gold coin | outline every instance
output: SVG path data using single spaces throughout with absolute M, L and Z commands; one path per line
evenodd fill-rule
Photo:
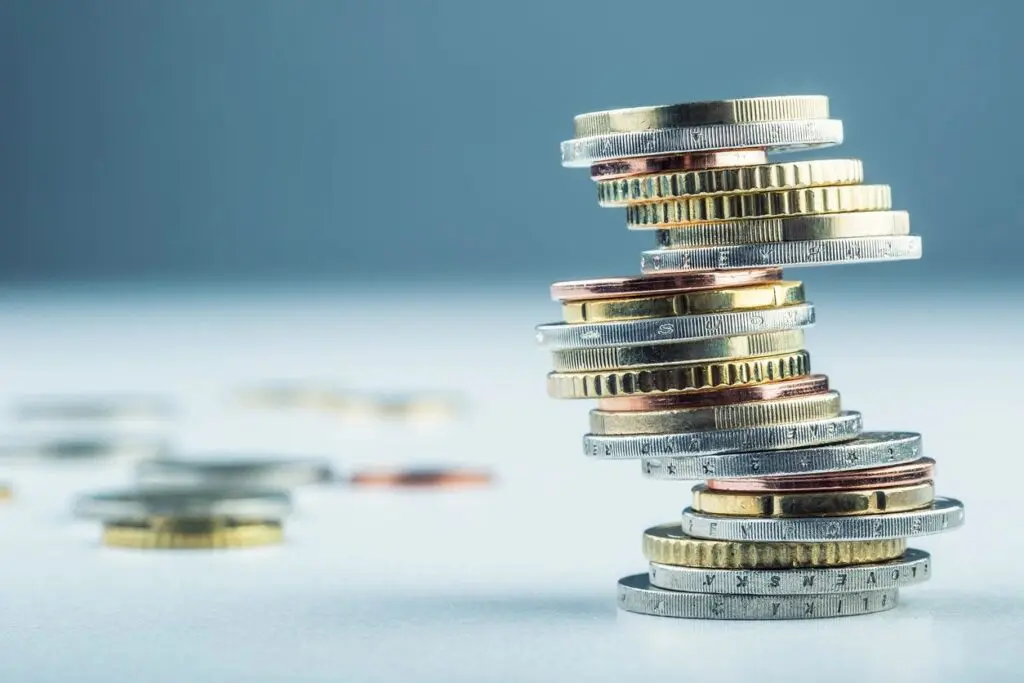
M 596 410 L 590 411 L 590 433 L 602 435 L 658 434 L 744 428 L 758 426 L 792 423 L 837 417 L 841 410 L 840 393 L 832 391 L 802 397 L 725 405 L 652 411 L 639 411 L 619 412 Z
M 752 123 L 829 118 L 828 97 L 811 95 L 807 96 L 783 96 L 695 102 L 608 110 L 581 114 L 574 117 L 574 137 L 579 138 L 603 135 L 705 125 L 740 123 Z
M 802 303 L 806 300 L 802 283 L 797 281 L 780 281 L 769 283 L 648 297 L 596 299 L 565 302 L 563 306 L 563 315 L 565 323 L 601 322 L 645 318 L 653 318 L 726 312 L 776 307 Z
M 124 522 L 106 524 L 103 531 L 102 541 L 106 546 L 141 549 L 218 549 L 252 547 L 276 544 L 283 541 L 283 530 L 280 523 L 271 521 L 249 522 L 209 519 L 174 519 L 160 518 L 137 524 Z
M 713 222 L 803 215 L 890 210 L 892 205 L 891 190 L 888 185 L 852 185 L 819 187 L 791 190 L 755 192 L 704 196 L 691 198 L 630 205 L 626 207 L 628 228 L 645 229 Z
M 547 375 L 547 391 L 552 398 L 581 399 L 643 394 L 708 390 L 716 388 L 759 384 L 805 376 L 810 373 L 810 356 L 805 350 L 799 352 L 730 361 L 695 363 L 667 366 L 639 367 L 625 370 L 567 373 L 552 372 Z
M 674 229 L 657 230 L 656 235 L 658 246 L 665 248 L 685 248 L 769 243 L 862 237 L 908 235 L 910 231 L 909 214 L 905 211 L 867 211 L 863 212 L 830 214 L 769 219 L 756 219 L 718 223 L 705 223 Z
M 704 568 L 735 569 L 782 569 L 787 568 L 840 566 L 881 562 L 901 557 L 906 549 L 906 539 L 799 543 L 795 542 L 747 542 L 706 540 L 689 537 L 682 532 L 679 521 L 653 527 L 646 530 L 643 537 L 643 553 L 646 560 L 663 564 Z
M 597 182 L 598 201 L 601 206 L 614 207 L 637 203 L 681 199 L 696 196 L 806 188 L 811 187 L 853 185 L 863 182 L 863 166 L 859 160 L 839 159 L 779 163 L 645 175 Z
M 849 516 L 909 511 L 928 507 L 934 501 L 934 485 L 930 482 L 910 485 L 862 490 L 780 493 L 741 493 L 711 490 L 704 485 L 693 487 L 693 510 L 703 513 L 728 516 L 767 517 Z
M 554 371 L 559 372 L 592 372 L 606 370 L 619 370 L 639 366 L 653 366 L 722 360 L 745 359 L 796 352 L 804 347 L 804 333 L 802 329 L 792 329 L 772 332 L 647 345 L 566 349 L 552 352 Z

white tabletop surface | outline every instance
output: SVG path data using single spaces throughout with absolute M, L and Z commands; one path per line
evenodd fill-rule
M 645 570 L 639 539 L 644 527 L 676 518 L 689 497 L 687 484 L 643 480 L 638 464 L 589 462 L 579 447 L 590 403 L 549 400 L 543 386 L 549 358 L 533 344 L 533 325 L 559 317 L 542 282 L 531 288 L 459 293 L 443 288 L 379 295 L 353 290 L 163 290 L 135 293 L 128 287 L 12 291 L 0 300 L 0 388 L 11 402 L 28 394 L 135 391 L 163 393 L 181 402 L 185 412 L 171 432 L 185 454 L 212 451 L 330 455 L 343 468 L 364 464 L 462 463 L 494 468 L 497 487 L 457 492 L 353 491 L 340 486 L 301 490 L 284 546 L 228 552 L 148 552 L 103 548 L 96 525 L 73 520 L 68 513 L 73 494 L 131 483 L 129 463 L 5 466 L 17 497 L 1 509 L 0 540 L 0 681 L 129 681 L 195 683 L 210 681 L 632 681 L 651 677 L 819 681 L 1019 681 L 1024 661 L 1024 592 L 1021 588 L 1024 536 L 1013 516 L 1024 459 L 1013 432 L 1024 418 L 1013 389 L 1024 381 L 1020 352 L 1024 298 L 974 290 L 936 295 L 895 293 L 889 300 L 860 289 L 808 292 L 819 308 L 819 325 L 807 335 L 815 371 L 828 374 L 847 408 L 863 411 L 867 428 L 921 431 L 927 455 L 938 460 L 937 492 L 966 501 L 968 524 L 958 532 L 914 542 L 934 555 L 934 580 L 903 591 L 898 609 L 875 616 L 801 622 L 703 622 L 642 617 L 616 611 L 615 580 Z M 466 397 L 470 409 L 462 421 L 432 426 L 354 424 L 316 413 L 243 410 L 228 400 L 237 387 L 274 379 L 310 379 L 370 390 L 454 390 Z M 27 428 L 8 419 L 3 430 L 13 439 Z

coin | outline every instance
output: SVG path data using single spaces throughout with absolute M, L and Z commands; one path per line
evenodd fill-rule
M 627 225 L 630 229 L 645 229 L 727 221 L 863 211 L 884 211 L 892 208 L 891 188 L 886 185 L 844 185 L 789 190 L 751 192 L 701 196 L 675 200 L 628 205 L 626 209 Z
M 767 266 L 783 266 L 787 267 L 833 265 L 919 259 L 921 255 L 921 238 L 913 235 L 898 235 L 891 237 L 865 237 L 786 242 L 756 245 L 741 245 L 646 251 L 641 253 L 641 270 L 646 273 L 716 269 L 725 270 Z
M 713 455 L 693 456 L 682 454 L 672 457 L 647 458 L 642 461 L 642 473 L 649 478 L 677 480 L 688 480 L 714 478 L 736 480 L 747 477 L 799 475 L 807 473 L 826 473 L 875 467 L 917 460 L 921 452 L 921 435 L 910 432 L 864 432 L 855 438 L 837 443 L 780 450 L 761 450 Z
M 98 394 L 94 395 L 40 396 L 21 399 L 15 409 L 15 419 L 26 421 L 82 421 L 167 419 L 175 417 L 177 412 L 174 402 L 165 397 L 148 395 L 114 394 Z
M 829 381 L 826 375 L 811 375 L 773 383 L 730 388 L 712 392 L 630 396 L 599 399 L 598 405 L 600 410 L 620 412 L 669 410 L 679 408 L 696 408 L 762 401 L 770 401 L 826 393 L 829 389 Z
M 821 394 L 768 401 L 701 407 L 681 408 L 646 412 L 634 411 L 619 412 L 596 410 L 590 411 L 590 430 L 592 434 L 610 435 L 627 434 L 664 434 L 710 430 L 737 429 L 824 419 L 838 416 L 841 409 L 839 392 L 828 392 Z
M 608 298 L 625 298 L 637 296 L 654 296 L 725 287 L 749 285 L 780 280 L 783 272 L 778 268 L 766 268 L 727 273 L 708 272 L 638 277 L 616 277 L 560 282 L 554 283 L 550 289 L 552 299 L 556 301 L 573 301 Z
M 574 119 L 574 134 L 577 138 L 608 134 L 716 124 L 750 123 L 810 119 L 827 119 L 829 115 L 828 97 L 819 95 L 780 96 L 697 102 L 607 110 L 577 115 Z
M 755 357 L 775 356 L 800 352 L 804 345 L 803 330 L 796 329 L 761 333 L 648 345 L 612 346 L 597 348 L 573 349 L 560 349 L 552 352 L 553 367 L 556 373 L 619 371 L 639 366 L 651 367 L 687 363 L 702 363 L 710 361 L 728 361 L 751 360 Z
M 760 595 L 693 593 L 666 590 L 651 585 L 648 574 L 639 574 L 619 579 L 619 607 L 627 611 L 656 616 L 709 619 L 743 620 L 805 619 L 870 614 L 894 608 L 898 600 L 898 591 L 893 589 L 834 594 L 802 595 Z
M 776 355 L 724 361 L 697 362 L 675 365 L 640 366 L 623 369 L 593 372 L 553 372 L 548 374 L 548 394 L 555 398 L 574 398 L 578 399 L 665 392 L 706 390 L 718 388 L 771 382 L 810 374 L 810 357 L 804 350 Z
M 644 157 L 604 161 L 591 165 L 591 177 L 596 181 L 648 174 L 754 165 L 765 164 L 769 162 L 766 151 L 759 149 L 710 152 L 653 157 Z
M 196 486 L 237 487 L 250 489 L 286 489 L 304 485 L 331 481 L 334 477 L 333 467 L 328 461 L 316 458 L 280 458 L 216 456 L 186 459 L 165 458 L 140 462 L 136 469 L 137 480 L 144 486 Z
M 158 549 L 179 550 L 245 548 L 276 544 L 283 541 L 283 529 L 280 523 L 275 521 L 257 522 L 241 522 L 219 519 L 157 519 L 133 523 L 119 522 L 106 524 L 102 534 L 102 544 L 112 547 L 139 549 Z
M 707 482 L 708 489 L 741 492 L 808 491 L 844 490 L 866 489 L 897 485 L 908 485 L 934 481 L 935 461 L 929 458 L 922 458 L 912 461 L 882 467 L 815 474 L 806 474 L 787 477 L 773 477 L 723 480 L 712 479 Z
M 599 162 L 636 157 L 659 156 L 701 152 L 754 149 L 758 148 L 774 152 L 784 152 L 828 147 L 842 143 L 843 137 L 842 121 L 831 119 L 812 119 L 807 120 L 736 124 L 707 125 L 601 135 L 565 141 L 561 143 L 562 165 L 568 167 L 587 167 Z
M 697 224 L 675 229 L 662 229 L 656 231 L 657 244 L 664 249 L 684 249 L 698 247 L 718 247 L 739 245 L 849 238 L 903 236 L 908 235 L 910 229 L 909 214 L 904 211 L 866 211 L 862 212 L 840 213 Z
M 934 485 L 930 482 L 879 488 L 852 490 L 777 492 L 733 492 L 709 489 L 703 484 L 693 488 L 693 511 L 706 514 L 736 517 L 779 517 L 790 518 L 829 517 L 895 513 L 922 509 L 930 506 L 934 499 Z
M 907 548 L 904 539 L 869 540 L 863 541 L 787 542 L 763 543 L 698 539 L 682 533 L 681 524 L 677 521 L 648 528 L 643 535 L 643 556 L 650 562 L 699 568 L 742 569 L 781 569 L 793 567 L 829 567 L 881 562 L 901 557 Z
M 419 488 L 458 488 L 488 485 L 494 481 L 491 472 L 483 470 L 454 467 L 412 467 L 391 469 L 381 468 L 356 471 L 350 475 L 349 482 L 352 486 L 369 487 Z
M 221 518 L 258 521 L 278 520 L 291 512 L 291 501 L 287 493 L 279 491 L 247 490 L 221 487 L 185 488 L 143 488 L 109 491 L 80 496 L 74 504 L 74 514 L 79 517 L 109 522 L 148 522 L 154 518 L 201 519 Z
M 765 542 L 792 541 L 806 542 L 828 540 L 864 540 L 894 538 L 907 538 L 944 532 L 958 527 L 964 523 L 964 507 L 960 501 L 950 498 L 936 497 L 931 506 L 918 510 L 857 516 L 821 518 L 794 518 L 788 519 L 753 517 L 734 517 L 701 513 L 688 508 L 683 511 L 682 528 L 687 535 L 710 539 Z
M 566 302 L 562 306 L 565 323 L 604 322 L 633 319 L 666 317 L 731 312 L 742 310 L 775 308 L 805 303 L 803 283 L 792 281 L 779 281 L 770 283 L 658 296 Z
M 705 314 L 594 323 L 580 323 L 576 324 L 556 323 L 541 325 L 536 328 L 538 342 L 554 350 L 672 343 L 682 341 L 744 335 L 809 327 L 816 321 L 812 304 L 797 304 L 775 308 Z
M 598 204 L 605 207 L 626 206 L 635 203 L 654 202 L 720 194 L 790 190 L 810 187 L 852 185 L 863 182 L 863 166 L 859 160 L 836 159 L 796 162 L 791 162 L 654 174 L 617 180 L 597 182 Z
M 789 595 L 843 593 L 901 588 L 927 581 L 931 575 L 931 559 L 929 553 L 910 548 L 899 558 L 883 562 L 852 566 L 769 569 L 724 569 L 677 566 L 652 562 L 648 574 L 651 585 L 668 590 L 702 593 L 761 595 Z
M 855 411 L 843 411 L 839 416 L 797 423 L 751 427 L 736 429 L 699 431 L 659 435 L 606 435 L 586 434 L 583 439 L 584 453 L 591 457 L 606 459 L 634 459 L 657 460 L 664 458 L 683 457 L 695 459 L 726 453 L 745 454 L 751 452 L 790 449 L 848 441 L 858 436 L 862 429 L 861 414 Z

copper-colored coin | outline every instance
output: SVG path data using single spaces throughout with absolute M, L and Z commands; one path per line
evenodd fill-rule
M 609 180 L 617 178 L 677 171 L 685 171 L 742 166 L 759 165 L 768 163 L 767 153 L 762 149 L 736 150 L 653 157 L 645 157 L 607 161 L 591 165 L 591 175 L 594 180 Z
M 766 384 L 736 387 L 706 392 L 612 397 L 599 399 L 598 408 L 603 411 L 632 412 L 667 410 L 675 408 L 696 408 L 799 397 L 827 392 L 829 388 L 828 376 L 818 374 Z
M 710 490 L 737 492 L 785 492 L 874 489 L 882 487 L 907 486 L 926 483 L 934 480 L 935 460 L 928 458 L 922 458 L 916 461 L 885 467 L 829 473 L 753 479 L 721 480 L 709 480 L 706 487 Z M 799 451 L 793 451 L 793 458 L 799 458 Z
M 781 280 L 782 268 L 759 269 L 728 271 L 710 271 L 634 277 L 616 277 L 586 280 L 558 282 L 551 285 L 551 298 L 556 301 L 572 301 L 613 298 L 645 297 L 700 290 L 756 284 Z
M 492 484 L 493 476 L 488 471 L 453 468 L 410 468 L 389 470 L 385 469 L 368 470 L 356 472 L 351 475 L 349 483 L 355 486 L 373 486 L 407 488 L 454 488 Z

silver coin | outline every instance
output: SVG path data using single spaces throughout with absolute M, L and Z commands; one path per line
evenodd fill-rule
M 252 489 L 287 489 L 309 484 L 321 483 L 334 480 L 334 472 L 330 463 L 325 460 L 312 458 L 278 459 L 224 457 L 226 458 L 178 459 L 166 458 L 140 462 L 136 470 L 137 480 L 144 486 L 211 486 L 242 487 Z
M 126 458 L 139 459 L 164 456 L 170 451 L 173 444 L 166 438 L 111 434 L 107 435 L 96 435 L 30 436 L 0 441 L 0 458 L 13 461 L 27 460 L 77 461 Z
M 164 420 L 176 416 L 176 405 L 170 400 L 161 396 L 138 395 L 103 395 L 91 396 L 82 396 L 50 396 L 26 398 L 20 401 L 15 410 L 15 418 L 25 421 L 48 420 L 56 421 L 119 420 Z
M 688 535 L 705 539 L 762 542 L 805 542 L 874 540 L 915 537 L 939 533 L 961 526 L 964 521 L 964 506 L 959 500 L 936 497 L 932 505 L 923 509 L 905 512 L 838 517 L 771 518 L 713 515 L 696 512 L 688 507 L 682 513 L 682 531 Z
M 857 411 L 844 411 L 838 417 L 778 425 L 657 435 L 621 435 L 611 436 L 587 434 L 583 438 L 584 451 L 587 456 L 605 459 L 642 459 L 681 456 L 695 457 L 720 454 L 795 448 L 841 442 L 856 438 L 862 431 L 862 416 Z
M 921 458 L 921 434 L 907 432 L 863 432 L 856 439 L 837 444 L 786 450 L 765 451 L 704 456 L 681 456 L 642 460 L 642 473 L 649 478 L 675 480 L 721 479 L 795 475 L 882 467 L 915 460 Z
M 536 326 L 537 341 L 551 350 L 611 346 L 633 346 L 703 339 L 809 327 L 816 321 L 812 304 L 797 304 L 783 307 L 758 310 L 593 323 L 553 323 Z
M 253 490 L 249 491 L 210 487 L 206 488 L 145 488 L 89 494 L 78 498 L 73 509 L 75 515 L 82 518 L 111 522 L 143 521 L 156 517 L 183 518 L 203 518 L 222 517 L 265 521 L 280 519 L 291 512 L 291 497 L 284 491 Z
M 830 265 L 921 259 L 921 237 L 912 235 L 898 236 L 842 238 L 762 244 L 676 249 L 658 249 L 641 252 L 641 269 L 644 274 L 714 270 L 726 270 L 781 266 L 788 267 Z
M 733 124 L 719 124 L 610 134 L 573 139 L 561 143 L 562 165 L 566 167 L 586 167 L 600 161 L 636 157 L 748 148 L 763 148 L 771 152 L 780 152 L 827 147 L 841 144 L 843 140 L 843 122 L 835 119 L 809 119 L 805 120 Z
M 847 566 L 779 569 L 713 569 L 650 563 L 649 578 L 651 585 L 668 590 L 701 593 L 756 595 L 798 595 L 844 593 L 902 588 L 927 581 L 930 577 L 931 554 L 921 550 L 908 549 L 901 558 L 885 562 Z
M 859 615 L 879 612 L 894 608 L 898 601 L 898 590 L 894 589 L 832 594 L 798 595 L 755 595 L 695 593 L 668 590 L 651 585 L 647 574 L 637 574 L 620 579 L 618 585 L 618 604 L 621 609 L 641 614 L 681 618 L 740 620 L 767 620 L 821 618 Z

